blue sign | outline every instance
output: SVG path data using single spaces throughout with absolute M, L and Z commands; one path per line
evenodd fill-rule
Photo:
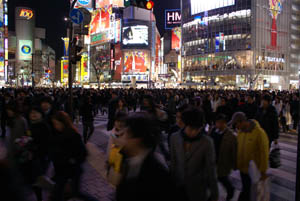
M 79 1 L 77 2 L 83 6 L 88 6 L 89 5 L 91 0 L 77 0 Z
M 21 50 L 23 54 L 27 54 L 27 55 L 31 53 L 31 47 L 27 45 L 23 45 L 25 46 L 22 46 Z
M 73 23 L 77 24 L 81 24 L 83 22 L 84 16 L 82 12 L 78 9 L 72 9 L 72 11 L 70 13 L 70 18 Z

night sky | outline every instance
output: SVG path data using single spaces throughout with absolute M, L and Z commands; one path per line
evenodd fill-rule
M 63 44 L 60 37 L 66 36 L 66 24 L 63 20 L 65 16 L 68 16 L 69 8 L 69 0 L 9 0 L 9 30 L 14 32 L 14 11 L 16 6 L 27 6 L 34 9 L 36 12 L 36 27 L 42 27 L 47 29 L 46 36 L 46 40 L 49 45 L 54 48 L 58 56 L 62 56 L 63 50 Z M 162 35 L 164 32 L 164 9 L 171 9 L 180 8 L 180 0 L 153 0 L 155 4 L 154 8 L 154 12 L 156 16 L 157 24 L 159 30 Z

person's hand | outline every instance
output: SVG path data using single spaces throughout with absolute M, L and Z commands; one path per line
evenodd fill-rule
M 261 176 L 260 180 L 263 181 L 264 181 L 269 177 L 265 174 L 267 173 L 262 173 Z

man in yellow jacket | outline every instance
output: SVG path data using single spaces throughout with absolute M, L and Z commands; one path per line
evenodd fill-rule
M 242 193 L 240 194 L 239 201 L 246 201 L 250 200 L 251 180 L 248 173 L 249 164 L 251 160 L 253 160 L 261 174 L 261 180 L 267 179 L 266 172 L 268 168 L 269 156 L 269 141 L 267 135 L 256 120 L 248 120 L 245 114 L 241 112 L 236 112 L 233 116 L 230 124 L 235 127 L 238 131 L 238 144 L 237 167 L 240 171 L 243 187 Z

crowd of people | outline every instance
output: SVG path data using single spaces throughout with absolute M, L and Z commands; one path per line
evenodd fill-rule
M 250 161 L 254 161 L 261 175 L 261 180 L 267 179 L 266 171 L 269 167 L 269 154 L 272 143 L 277 143 L 280 132 L 296 132 L 299 118 L 299 94 L 286 91 L 238 91 L 179 89 L 107 89 L 103 90 L 74 88 L 72 111 L 70 115 L 67 90 L 61 89 L 4 89 L 0 90 L 1 100 L 1 136 L 6 146 L 6 152 L 1 146 L 0 161 L 1 187 L 1 196 L 7 194 L 15 201 L 27 201 L 23 186 L 29 187 L 39 201 L 44 200 L 42 191 L 49 191 L 49 201 L 67 200 L 68 196 L 81 198 L 83 200 L 97 200 L 80 191 L 80 181 L 83 171 L 82 166 L 88 154 L 85 144 L 92 140 L 91 137 L 95 131 L 94 126 L 95 115 L 108 115 L 107 129 L 110 133 L 110 139 L 108 144 L 106 165 L 108 181 L 116 187 L 116 201 L 176 200 L 195 201 L 218 200 L 219 195 L 218 182 L 222 184 L 227 191 L 227 201 L 233 198 L 235 190 L 229 178 L 231 170 L 239 170 L 243 187 L 239 200 L 244 201 L 250 200 L 251 180 L 248 169 Z M 82 120 L 83 130 L 79 131 L 73 122 Z M 55 174 L 48 178 L 47 172 L 52 165 Z M 8 126 L 10 135 L 5 135 Z M 70 188 L 70 192 L 66 191 L 66 187 Z

